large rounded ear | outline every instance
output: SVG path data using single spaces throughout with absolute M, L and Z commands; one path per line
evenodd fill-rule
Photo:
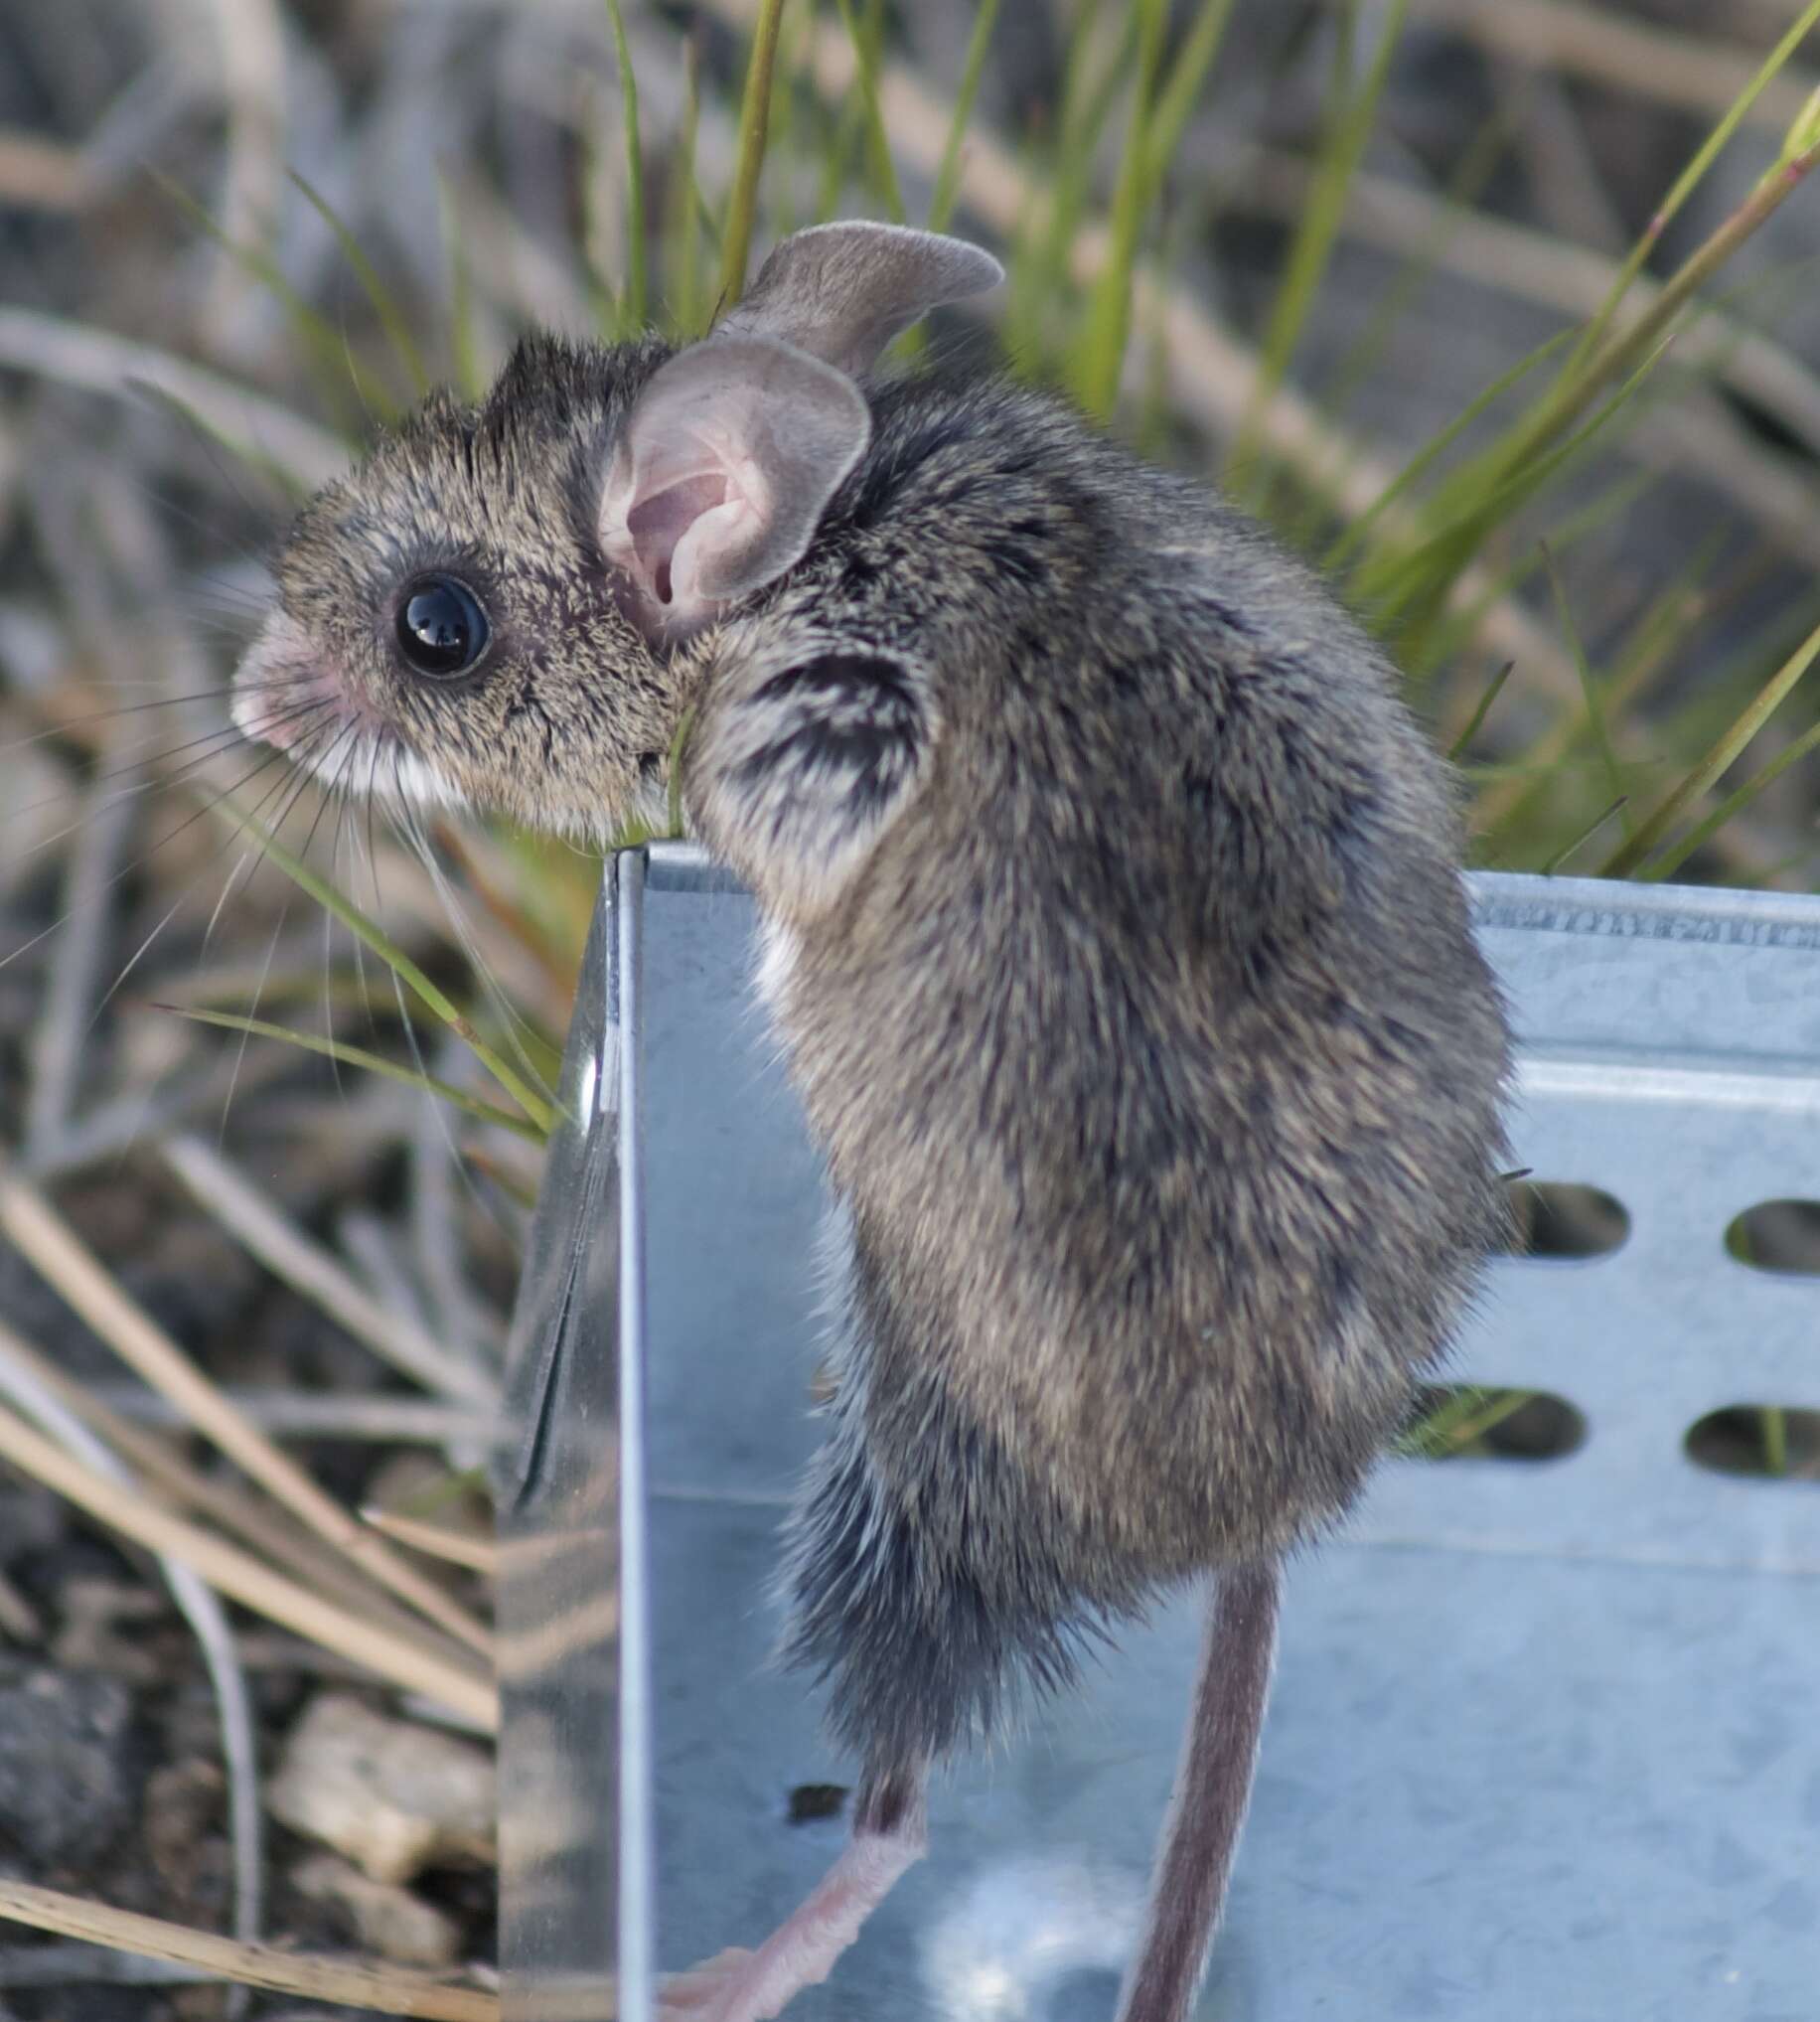
M 863 397 L 846 375 L 775 338 L 715 336 L 677 355 L 654 375 L 622 428 L 599 508 L 599 536 L 605 558 L 631 578 L 647 631 L 673 639 L 712 619 L 720 608 L 773 580 L 801 558 L 830 500 L 859 460 L 869 439 L 870 417 Z
M 781 241 L 766 260 L 749 291 L 716 327 L 716 336 L 755 335 L 775 337 L 855 376 L 868 371 L 889 342 L 934 307 L 968 298 L 995 286 L 1004 274 L 994 257 L 967 241 L 914 229 L 863 222 L 841 222 L 806 229 Z

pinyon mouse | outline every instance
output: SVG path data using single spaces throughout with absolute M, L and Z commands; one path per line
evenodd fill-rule
M 822 1977 L 922 1846 L 929 1771 L 995 1722 L 1020 1686 L 1065 1684 L 1085 1643 L 1184 1581 L 1206 1585 L 1210 1628 L 1145 1925 L 1121 1995 L 1125 2022 L 1178 2022 L 1192 2006 L 1245 1809 L 1273 1658 L 1281 1559 L 1348 1505 L 1446 1345 L 1501 1229 L 1506 1021 L 1469 928 L 1451 780 L 1403 705 L 1386 658 L 1313 576 L 1200 484 L 1149 467 L 1052 399 L 978 373 L 871 377 L 884 345 L 929 308 L 992 286 L 997 263 L 972 245 L 914 231 L 848 223 L 796 233 L 707 340 L 682 348 L 527 341 L 479 405 L 437 395 L 306 509 L 277 561 L 278 605 L 236 676 L 236 721 L 335 784 L 597 837 L 664 796 L 667 753 L 690 708 L 682 793 L 695 833 L 751 885 L 764 927 L 760 979 L 840 1211 L 843 1251 L 828 1433 L 788 1531 L 788 1655 L 825 1680 L 834 1732 L 863 1763 L 849 1848 L 778 1934 L 671 1982 L 666 2012 L 755 2022 Z

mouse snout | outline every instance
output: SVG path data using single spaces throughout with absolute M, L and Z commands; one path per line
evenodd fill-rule
M 295 621 L 280 611 L 271 616 L 241 660 L 232 680 L 231 722 L 249 739 L 288 753 L 322 743 L 325 735 L 357 721 L 362 713 L 345 688 L 325 666 L 319 650 Z

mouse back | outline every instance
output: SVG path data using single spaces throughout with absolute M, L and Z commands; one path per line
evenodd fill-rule
M 1152 470 L 1050 400 L 993 380 L 936 375 L 869 389 L 873 439 L 799 567 L 763 604 L 718 632 L 687 761 L 689 800 L 706 841 L 751 880 L 770 921 L 766 980 L 811 1117 L 870 1264 L 867 1392 L 877 1465 L 912 1482 L 932 1414 L 955 1403 L 1067 1510 L 1080 1584 L 1129 1595 L 1132 1581 L 1285 1548 L 1346 1506 L 1449 1338 L 1500 1226 L 1504 1014 L 1467 923 L 1452 782 L 1405 707 L 1385 657 L 1312 574 L 1199 486 Z

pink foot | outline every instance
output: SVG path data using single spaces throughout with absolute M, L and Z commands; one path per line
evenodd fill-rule
M 803 1988 L 824 1981 L 872 1912 L 925 1849 L 920 1819 L 887 1832 L 859 1831 L 814 1893 L 755 1952 L 734 1948 L 665 1981 L 660 2000 L 661 2022 L 771 2022 Z

